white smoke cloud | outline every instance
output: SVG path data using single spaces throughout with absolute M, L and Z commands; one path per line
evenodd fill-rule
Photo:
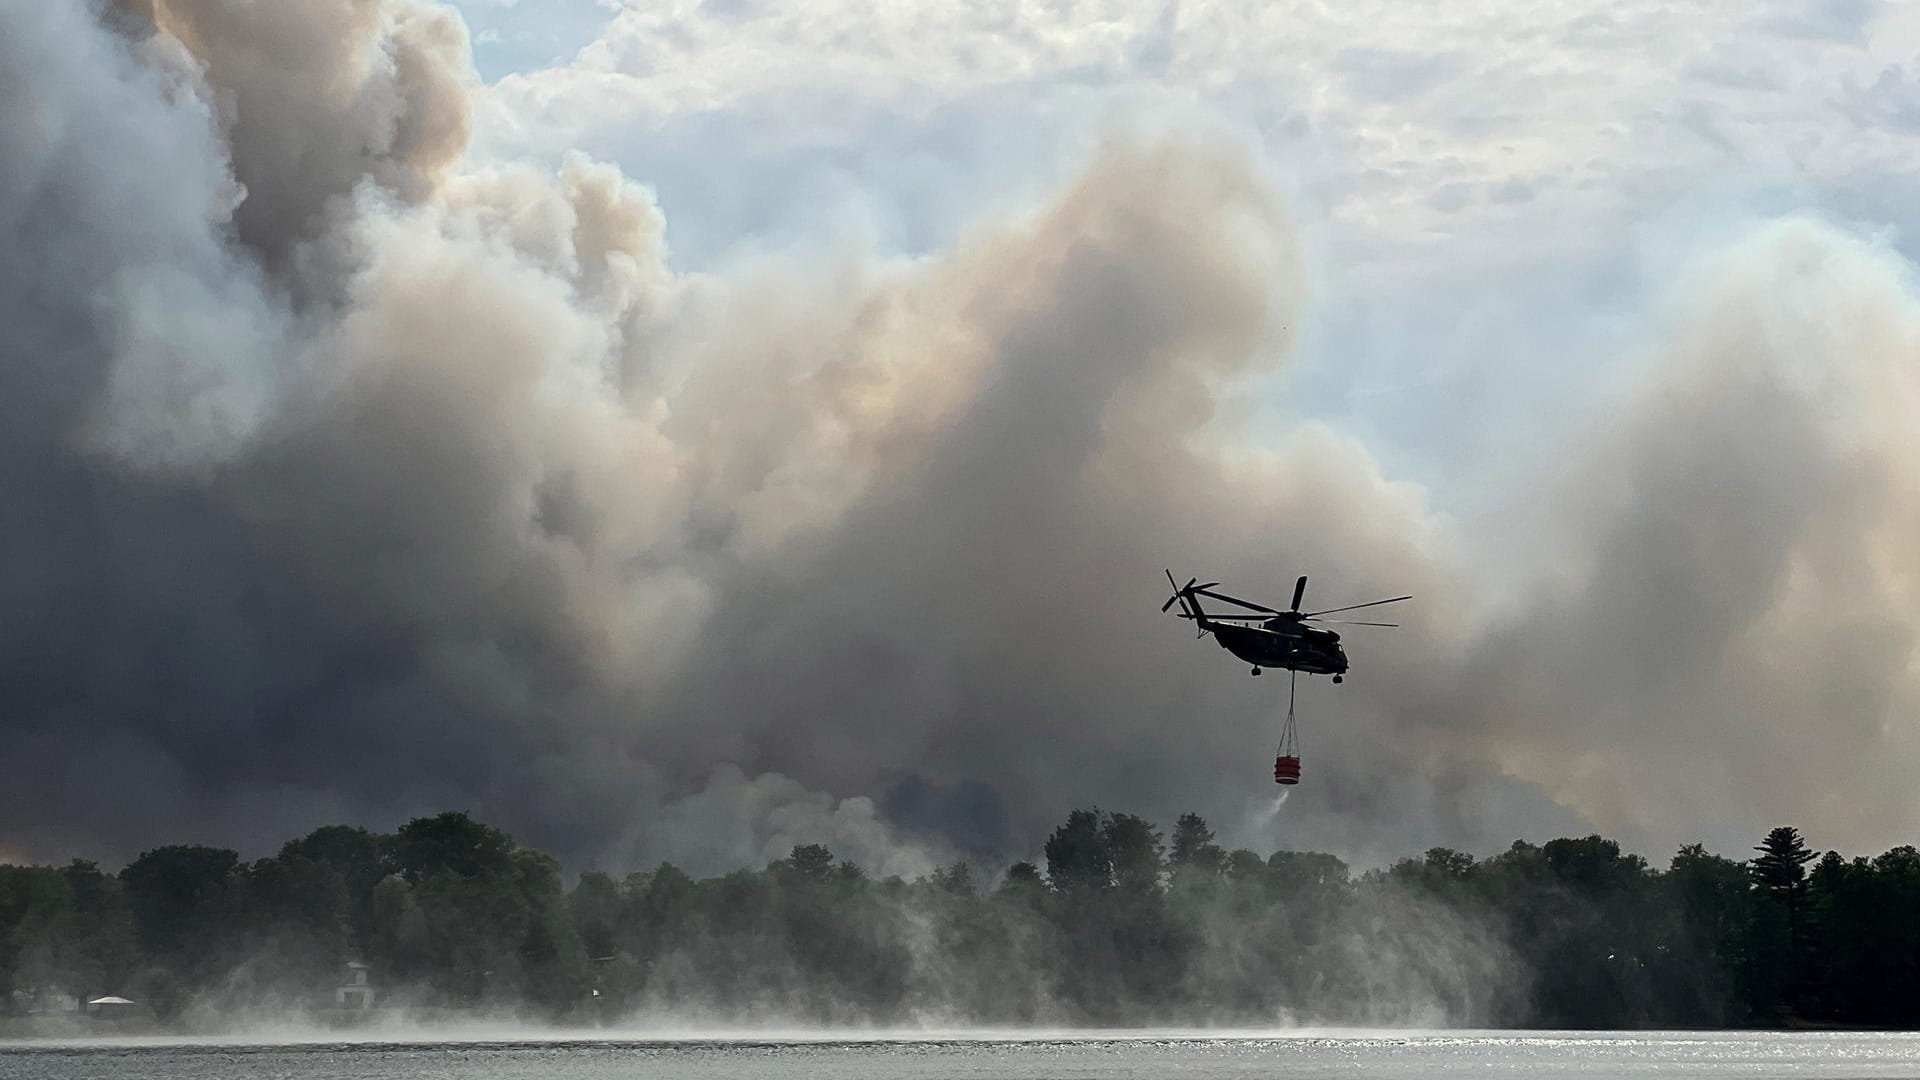
M 16 334 L 0 348 L 0 472 L 9 482 L 0 644 L 11 762 L 0 819 L 25 850 L 118 852 L 189 836 L 260 846 L 327 815 L 373 822 L 459 805 L 576 858 L 720 869 L 818 840 L 875 873 L 916 874 L 954 855 L 1029 856 L 1069 807 L 1095 803 L 1160 819 L 1198 808 L 1235 844 L 1329 848 L 1366 863 L 1441 842 L 1486 851 L 1516 837 L 1602 826 L 1655 849 L 1699 837 L 1731 849 L 1783 819 L 1838 847 L 1888 844 L 1915 827 L 1911 563 L 1915 291 L 1903 260 L 1835 229 L 1798 221 L 1763 231 L 1697 276 L 1638 387 L 1565 420 L 1565 448 L 1513 447 L 1545 462 L 1510 533 L 1451 519 L 1356 440 L 1319 423 L 1251 437 L 1227 403 L 1247 379 L 1283 370 L 1310 297 L 1301 240 L 1268 174 L 1227 136 L 1114 137 L 1059 192 L 912 261 L 802 248 L 709 274 L 674 267 L 661 206 L 620 171 L 575 155 L 556 168 L 464 156 L 473 83 L 458 18 L 431 3 L 168 0 L 114 32 L 63 6 L 5 13 L 6 105 L 0 112 L 0 291 Z M 1301 571 L 1327 604 L 1412 591 L 1400 631 L 1350 634 L 1355 678 L 1305 692 L 1308 782 L 1267 820 L 1266 762 L 1283 690 L 1154 615 L 1163 565 L 1274 597 Z M 154 147 L 144 161 L 113 152 L 117 137 Z
M 722 874 L 743 866 L 760 866 L 785 856 L 797 845 L 824 844 L 840 858 L 852 862 L 870 874 L 882 877 L 896 875 L 909 879 L 924 876 L 943 864 L 950 855 L 904 839 L 879 816 L 874 800 L 863 795 L 837 799 L 773 772 L 748 778 L 736 765 L 724 764 L 716 768 L 707 785 L 698 792 L 665 805 L 648 814 L 640 836 L 629 839 L 630 850 L 672 862 L 697 876 Z

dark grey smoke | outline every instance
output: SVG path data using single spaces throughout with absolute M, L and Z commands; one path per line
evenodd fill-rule
M 1501 531 L 1459 527 L 1381 475 L 1364 447 L 1313 426 L 1256 450 L 1212 422 L 1222 387 L 1283 361 L 1305 289 L 1289 224 L 1247 156 L 1209 141 L 1116 142 L 1050 202 L 914 265 L 801 254 L 727 278 L 676 275 L 664 259 L 661 212 L 615 169 L 572 158 L 559 170 L 469 161 L 465 30 L 447 8 L 404 0 L 168 0 L 106 13 L 64 3 L 0 11 L 0 507 L 0 855 L 113 857 L 181 838 L 259 847 L 328 820 L 388 825 L 416 812 L 465 807 L 538 845 L 614 867 L 665 858 L 708 872 L 819 840 L 878 871 L 913 873 L 953 854 L 1026 855 L 1071 806 L 1099 803 L 1161 819 L 1197 808 L 1235 845 L 1326 847 L 1363 863 L 1445 842 L 1478 850 L 1596 824 L 1656 848 L 1698 837 L 1731 850 L 1783 819 L 1836 846 L 1871 850 L 1912 832 L 1914 536 L 1914 308 L 1903 265 L 1814 225 L 1782 225 L 1728 256 L 1638 385 L 1567 426 L 1583 432 Z M 1327 603 L 1413 591 L 1404 630 L 1350 634 L 1355 679 L 1305 692 L 1308 781 L 1276 815 L 1265 776 L 1284 691 L 1156 615 L 1163 565 L 1276 597 L 1299 571 Z

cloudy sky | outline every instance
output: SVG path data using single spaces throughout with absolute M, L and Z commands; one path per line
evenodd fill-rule
M 1872 2 L 1372 4 L 699 2 L 122 0 L 111 8 L 0 12 L 0 314 L 4 568 L 0 566 L 0 856 L 116 858 L 188 838 L 260 850 L 309 827 L 466 807 L 581 865 L 731 868 L 816 838 L 883 872 L 1028 856 L 1073 805 L 1208 815 L 1232 844 L 1326 849 L 1368 865 L 1444 843 L 1487 855 L 1513 840 L 1599 829 L 1660 860 L 1692 839 L 1737 854 L 1781 822 L 1850 853 L 1916 840 L 1920 598 L 1920 309 L 1913 190 L 1920 124 L 1920 11 Z M 1285 691 L 1158 615 L 1165 566 L 1278 600 L 1300 572 L 1326 605 L 1413 591 L 1402 629 L 1348 634 L 1354 677 L 1302 686 L 1306 781 L 1279 806 L 1267 771 Z
M 1691 267 L 1765 218 L 1804 212 L 1899 247 L 1916 222 L 1907 193 L 1920 123 L 1920 12 L 1865 0 L 1800 3 L 1301 4 L 1117 3 L 621 3 L 614 0 L 468 0 L 461 5 L 484 80 L 476 142 L 486 153 L 551 160 L 575 147 L 615 163 L 659 193 L 676 266 L 705 269 L 769 250 L 856 243 L 886 254 L 924 255 L 948 245 L 972 222 L 1043 195 L 1114 129 L 1214 130 L 1254 154 L 1305 240 L 1314 289 L 1299 353 L 1284 376 L 1259 385 L 1270 434 L 1311 416 L 1359 433 L 1402 474 L 1468 507 L 1501 497 L 1515 466 L 1558 422 L 1521 434 L 1521 425 L 1574 404 L 1623 365 Z

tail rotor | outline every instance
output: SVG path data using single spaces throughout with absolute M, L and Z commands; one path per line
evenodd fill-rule
M 1197 631 L 1196 637 L 1203 637 L 1211 631 L 1205 614 L 1199 607 L 1195 594 L 1218 583 L 1198 584 L 1198 577 L 1192 578 L 1183 586 L 1177 584 L 1170 571 L 1166 570 L 1166 574 L 1173 593 L 1162 606 L 1161 611 L 1165 612 L 1178 603 L 1182 611 L 1181 617 L 1194 620 Z
M 1187 610 L 1186 600 L 1197 582 L 1197 577 L 1190 579 L 1186 586 L 1179 586 L 1171 574 L 1170 570 L 1164 571 L 1174 592 L 1162 606 L 1161 611 L 1165 612 L 1179 602 L 1184 610 Z

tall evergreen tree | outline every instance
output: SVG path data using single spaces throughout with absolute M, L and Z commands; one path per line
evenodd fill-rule
M 1817 858 L 1794 827 L 1783 826 L 1773 829 L 1755 850 L 1761 853 L 1751 861 L 1750 874 L 1768 903 L 1759 914 L 1762 923 L 1757 927 L 1755 960 L 1763 966 L 1758 985 L 1763 988 L 1774 986 L 1772 1009 L 1802 1010 L 1805 1000 L 1808 937 L 1804 919 L 1808 886 L 1805 865 Z

